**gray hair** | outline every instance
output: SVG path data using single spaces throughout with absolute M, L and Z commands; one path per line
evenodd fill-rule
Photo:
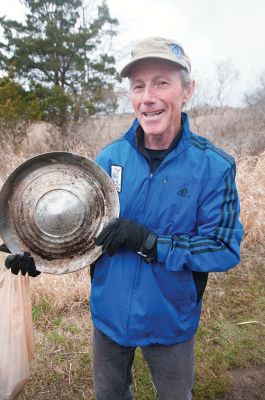
M 181 81 L 182 87 L 185 88 L 190 86 L 192 82 L 191 76 L 189 72 L 185 69 L 183 68 L 179 68 L 179 73 Z
M 184 89 L 190 87 L 192 83 L 192 79 L 190 73 L 185 69 L 181 67 L 178 68 L 179 75 L 181 82 L 182 88 Z M 182 109 L 186 106 L 186 102 L 183 102 L 182 105 Z

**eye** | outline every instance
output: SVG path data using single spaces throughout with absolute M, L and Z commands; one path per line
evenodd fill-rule
M 160 80 L 159 82 L 158 80 L 158 85 L 164 87 L 162 86 L 167 86 L 168 84 L 168 82 L 164 80 Z
M 143 90 L 144 86 L 143 84 L 136 84 L 132 86 L 132 90 L 135 91 L 139 91 Z

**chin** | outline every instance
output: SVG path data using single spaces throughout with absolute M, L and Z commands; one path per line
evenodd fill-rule
M 161 127 L 162 126 L 157 126 L 157 124 L 153 123 L 146 123 L 146 121 L 143 121 L 142 124 L 140 120 L 139 122 L 143 129 L 145 134 L 151 135 L 160 135 L 166 130 Z
M 145 135 L 156 137 L 162 136 L 164 132 L 160 130 L 148 130 L 148 129 L 146 130 L 143 128 Z
M 152 129 L 148 127 L 145 130 L 145 127 L 143 127 L 143 132 L 144 130 L 145 135 L 156 137 L 163 136 L 165 134 L 165 130 L 161 129 Z

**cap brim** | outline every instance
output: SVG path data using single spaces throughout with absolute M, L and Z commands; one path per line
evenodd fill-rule
M 168 61 L 178 65 L 190 72 L 187 67 L 186 63 L 180 61 L 182 60 L 178 60 L 172 57 L 166 57 L 159 55 L 158 57 L 158 55 L 154 53 L 155 54 L 150 54 L 147 56 L 137 58 L 127 64 L 121 69 L 120 74 L 121 78 L 123 78 L 130 77 L 132 68 L 133 68 L 135 64 L 136 64 L 140 61 L 148 59 L 158 59 Z

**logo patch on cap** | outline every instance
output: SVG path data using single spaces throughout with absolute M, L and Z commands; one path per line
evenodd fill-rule
M 182 59 L 184 56 L 184 52 L 182 48 L 176 44 L 175 43 L 171 43 L 169 46 L 169 48 L 172 54 L 175 55 L 178 59 Z

